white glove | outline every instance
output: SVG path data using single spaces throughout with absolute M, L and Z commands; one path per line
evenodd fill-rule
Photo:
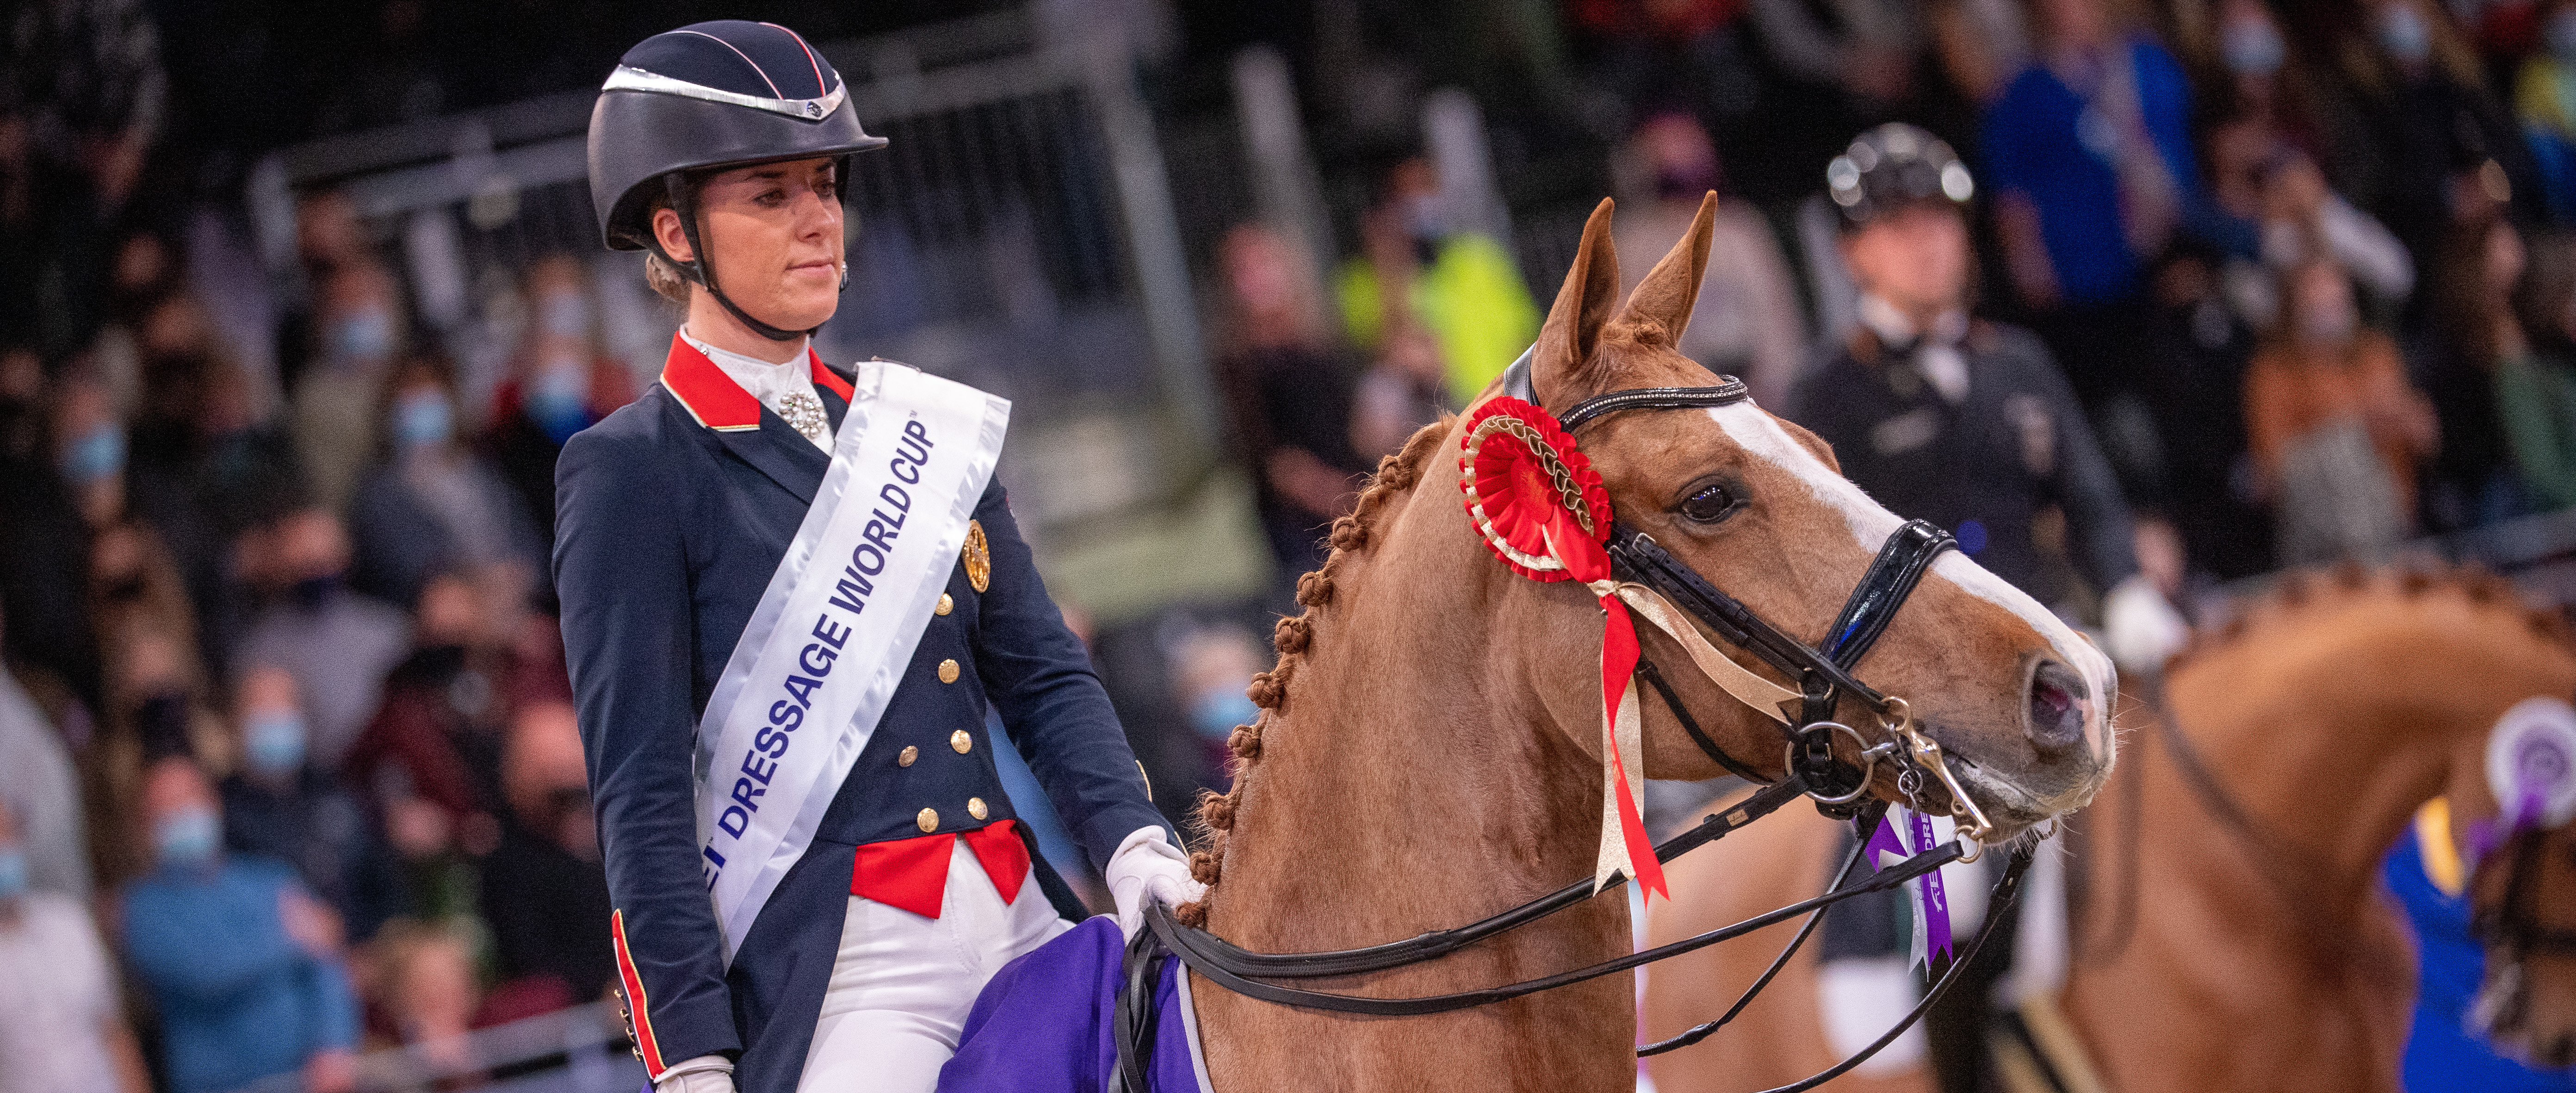
M 1132 938 L 1143 925 L 1143 914 L 1152 901 L 1176 906 L 1200 899 L 1206 888 L 1192 878 L 1185 853 L 1171 842 L 1161 826 L 1146 826 L 1126 836 L 1108 863 L 1104 875 L 1115 905 L 1117 921 L 1125 937 Z
M 654 1093 L 736 1093 L 731 1077 L 734 1063 L 719 1055 L 702 1055 L 684 1061 L 670 1068 L 653 1086 Z
M 2104 598 L 2104 625 L 2107 650 L 2121 672 L 2141 675 L 2161 672 L 2166 661 L 2187 642 L 2191 627 L 2144 574 L 2133 575 L 2116 585 Z

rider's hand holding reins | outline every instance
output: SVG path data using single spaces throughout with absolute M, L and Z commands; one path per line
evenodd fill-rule
M 1185 853 L 1173 843 L 1160 826 L 1141 827 L 1124 839 L 1108 864 L 1104 874 L 1115 905 L 1115 916 L 1123 934 L 1131 939 L 1142 926 L 1145 909 L 1154 901 L 1177 906 L 1202 898 L 1206 887 L 1191 876 Z
M 721 1055 L 707 1055 L 686 1060 L 672 1067 L 652 1088 L 655 1093 L 735 1093 L 736 1088 L 732 1080 L 733 1066 L 730 1060 Z

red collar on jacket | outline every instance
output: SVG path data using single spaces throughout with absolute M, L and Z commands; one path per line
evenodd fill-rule
M 719 431 L 745 431 L 759 428 L 762 404 L 681 335 L 675 332 L 660 381 L 700 425 Z M 840 397 L 846 403 L 854 396 L 851 384 L 825 366 L 809 344 L 807 355 L 814 383 Z

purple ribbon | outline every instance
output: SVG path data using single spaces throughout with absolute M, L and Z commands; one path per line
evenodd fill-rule
M 1917 919 L 1923 934 L 1916 939 L 1917 948 L 1926 960 L 1949 957 L 1954 949 L 1950 918 L 1941 872 L 1937 868 L 1909 882 L 1917 897 Z M 1882 853 L 1902 858 L 1931 851 L 1935 845 L 1931 818 L 1908 808 L 1905 812 L 1909 839 L 1901 841 L 1890 823 L 1884 818 L 1865 845 L 1874 868 L 1886 868 L 1879 858 Z

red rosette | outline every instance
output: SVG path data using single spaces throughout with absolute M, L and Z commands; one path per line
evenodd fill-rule
M 1607 559 L 1599 544 L 1606 541 L 1611 524 L 1609 500 L 1600 475 L 1555 418 L 1539 406 L 1507 395 L 1488 400 L 1469 419 L 1463 432 L 1460 462 L 1464 505 L 1474 527 L 1497 557 L 1521 575 L 1540 581 L 1595 580 L 1607 577 Z

